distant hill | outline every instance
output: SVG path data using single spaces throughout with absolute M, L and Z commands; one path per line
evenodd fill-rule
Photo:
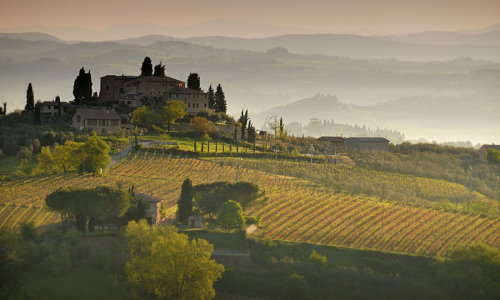
M 443 117 L 453 119 L 450 124 L 466 125 L 459 120 L 468 119 L 472 113 L 477 115 L 469 128 L 465 128 L 463 132 L 476 130 L 470 136 L 485 135 L 477 123 L 492 129 L 482 111 L 477 113 L 477 108 L 465 105 L 467 101 L 473 105 L 477 99 L 469 97 L 490 89 L 490 97 L 498 102 L 500 90 L 494 88 L 500 84 L 500 63 L 468 58 L 426 62 L 401 61 L 394 59 L 358 59 L 317 54 L 296 54 L 285 49 L 258 51 L 227 49 L 200 45 L 161 36 L 149 36 L 134 40 L 109 42 L 83 42 L 33 41 L 4 37 L 0 39 L 0 102 L 7 101 L 9 110 L 24 107 L 26 87 L 31 81 L 35 91 L 35 100 L 53 100 L 57 94 L 65 101 L 71 100 L 73 83 L 78 71 L 82 66 L 91 71 L 94 91 L 99 91 L 101 76 L 112 74 L 138 75 L 144 56 L 150 56 L 155 64 L 161 61 L 166 65 L 166 74 L 185 81 L 191 71 L 200 74 L 202 89 L 221 83 L 228 99 L 229 113 L 238 114 L 243 109 L 248 109 L 252 116 L 276 106 L 289 104 L 298 99 L 306 98 L 318 93 L 337 95 L 341 101 L 353 104 L 333 103 L 332 108 L 324 106 L 317 117 L 332 119 L 330 112 L 340 108 L 347 112 L 342 114 L 334 113 L 333 117 L 339 122 L 356 123 L 373 127 L 379 126 L 407 132 L 408 123 L 420 123 L 430 106 L 422 106 L 420 119 L 414 112 L 404 123 L 390 121 L 404 116 L 405 110 L 397 110 L 386 118 L 380 113 L 374 114 L 375 104 L 394 99 L 429 99 L 437 103 L 442 99 L 446 99 L 445 104 L 439 104 L 434 111 L 444 111 Z M 446 115 L 446 108 L 455 99 L 465 102 L 457 106 L 455 115 Z M 432 140 L 437 134 L 428 135 L 420 130 L 415 138 L 424 137 Z M 308 121 L 309 106 L 298 110 Z M 389 44 L 393 43 L 373 39 L 374 45 Z M 364 110 L 368 105 L 370 111 Z
M 300 100 L 287 105 L 277 106 L 258 114 L 253 117 L 254 123 L 259 126 L 263 125 L 266 118 L 275 115 L 284 119 L 286 123 L 299 122 L 306 125 L 312 117 L 322 120 L 332 120 L 336 123 L 365 125 L 374 128 L 380 127 L 402 131 L 410 139 L 425 137 L 429 140 L 460 140 L 460 136 L 469 136 L 472 141 L 487 140 L 500 140 L 500 124 L 497 119 L 500 114 L 500 100 L 491 91 L 467 96 L 455 97 L 408 97 L 384 103 L 367 106 L 363 106 L 340 103 L 336 96 L 318 94 L 313 97 Z
M 47 34 L 39 32 L 24 32 L 22 33 L 0 33 L 0 38 L 7 38 L 24 40 L 29 41 L 47 41 L 62 42 L 64 41 L 52 35 Z
M 449 41 L 445 40 L 440 44 L 433 44 L 415 43 L 420 39 L 432 41 L 437 37 L 418 36 L 407 38 L 381 37 L 371 37 L 343 34 L 317 34 L 303 35 L 299 34 L 285 35 L 267 38 L 252 39 L 221 37 L 195 37 L 184 40 L 196 44 L 228 49 L 236 49 L 256 51 L 264 51 L 276 47 L 283 47 L 292 53 L 309 54 L 323 54 L 327 55 L 369 59 L 393 59 L 422 61 L 452 59 L 463 57 L 500 61 L 500 43 L 497 38 L 500 33 L 492 32 L 479 37 L 471 37 L 467 44 L 463 44 L 458 41 Z M 456 38 L 457 34 L 445 34 L 450 38 Z M 486 43 L 489 38 L 492 42 Z
M 378 38 L 389 41 L 419 44 L 434 45 L 474 45 L 478 46 L 483 45 L 500 45 L 500 30 L 490 31 L 474 34 L 468 34 L 457 32 L 437 32 L 431 31 L 427 32 L 423 32 L 402 36 L 388 36 L 378 37 Z

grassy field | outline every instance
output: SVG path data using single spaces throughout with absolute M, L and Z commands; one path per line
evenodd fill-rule
M 164 214 L 168 217 L 174 216 L 182 180 L 189 178 L 196 184 L 218 181 L 235 181 L 238 176 L 241 180 L 258 184 L 261 189 L 265 190 L 265 195 L 248 209 L 247 214 L 262 217 L 262 224 L 255 234 L 260 238 L 264 238 L 387 251 L 428 255 L 442 255 L 449 247 L 479 241 L 500 249 L 500 222 L 496 219 L 488 218 L 475 214 L 458 212 L 385 202 L 373 197 L 343 193 L 339 193 L 309 181 L 288 176 L 274 175 L 261 171 L 238 167 L 241 161 L 233 159 L 223 164 L 154 152 L 132 152 L 102 177 L 93 177 L 89 175 L 58 175 L 20 179 L 0 183 L 1 203 L 9 204 L 3 213 L 11 215 L 5 218 L 2 227 L 15 230 L 24 217 L 20 215 L 20 205 L 41 207 L 46 195 L 60 187 L 67 186 L 90 187 L 98 185 L 118 185 L 124 187 L 135 185 L 136 191 L 147 193 L 164 199 Z M 36 224 L 43 225 L 58 220 L 55 214 L 53 218 Z

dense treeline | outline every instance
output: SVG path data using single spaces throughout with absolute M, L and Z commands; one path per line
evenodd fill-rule
M 77 230 L 81 232 L 94 231 L 95 225 L 97 224 L 110 226 L 115 219 L 125 214 L 131 205 L 132 195 L 115 188 L 100 186 L 93 189 L 82 189 L 74 188 L 60 189 L 48 195 L 45 201 L 46 206 L 59 213 L 64 227 L 68 226 L 70 218 L 74 218 Z
M 62 145 L 56 145 L 52 147 L 43 147 L 40 154 L 37 158 L 38 162 L 36 169 L 37 172 L 46 174 L 59 173 L 65 173 L 73 171 L 92 172 L 95 174 L 102 173 L 104 168 L 111 162 L 109 145 L 101 139 L 95 133 L 84 142 L 80 143 L 68 140 Z
M 19 151 L 29 152 L 29 154 L 38 153 L 43 146 L 51 146 L 56 143 L 63 144 L 68 140 L 74 140 L 75 136 L 73 132 L 69 131 L 53 130 L 49 127 L 42 127 L 19 124 L 15 126 L 0 126 L 0 148 L 4 155 L 14 155 L 18 154 L 23 157 Z

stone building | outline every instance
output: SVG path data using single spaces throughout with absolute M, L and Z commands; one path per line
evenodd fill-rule
M 320 141 L 328 142 L 334 147 L 344 147 L 344 142 L 345 138 L 344 137 L 328 136 L 323 136 L 317 139 Z
M 99 99 L 104 102 L 115 102 L 137 108 L 142 105 L 141 99 L 145 97 L 153 97 L 160 98 L 165 106 L 169 100 L 180 100 L 186 102 L 186 111 L 191 114 L 195 114 L 208 109 L 208 94 L 202 91 L 185 88 L 185 82 L 166 76 L 122 76 L 108 75 L 101 78 L 101 86 Z
M 146 206 L 145 213 L 146 220 L 151 224 L 157 224 L 161 222 L 162 221 L 161 217 L 161 213 L 160 211 L 162 199 L 143 193 L 136 193 L 135 196 L 141 199 Z
M 346 148 L 362 150 L 376 150 L 389 151 L 389 140 L 379 137 L 353 137 L 344 139 L 344 144 Z
M 54 101 L 45 101 L 40 103 L 40 113 L 43 115 L 48 115 L 53 116 L 58 114 L 58 103 Z M 67 113 L 72 109 L 72 105 L 67 102 L 60 102 L 61 106 L 61 113 L 63 114 Z
M 121 129 L 121 120 L 120 116 L 116 111 L 107 109 L 77 109 L 75 114 L 72 118 L 72 126 L 77 129 L 81 131 L 86 131 L 94 130 L 98 132 L 103 133 L 117 131 Z

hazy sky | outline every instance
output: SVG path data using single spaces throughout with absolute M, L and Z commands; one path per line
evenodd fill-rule
M 357 31 L 385 33 L 414 32 L 428 30 L 453 30 L 478 28 L 500 22 L 500 0 L 351 0 L 347 1 L 327 0 L 308 0 L 302 1 L 280 0 L 185 0 L 178 1 L 164 0 L 29 0 L 0 0 L 0 28 L 9 28 L 38 25 L 50 27 L 81 27 L 95 29 L 103 29 L 114 25 L 148 23 L 162 25 L 177 28 L 218 19 L 238 19 L 275 25 L 307 28 L 323 32 L 353 32 Z

